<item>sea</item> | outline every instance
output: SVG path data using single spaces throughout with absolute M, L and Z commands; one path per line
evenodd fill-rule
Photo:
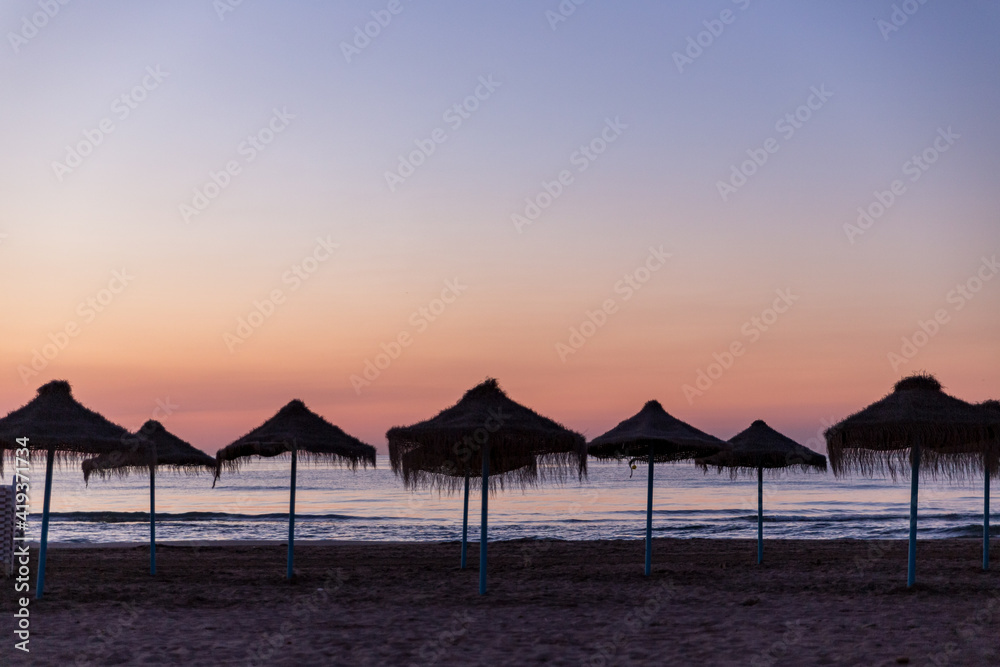
M 376 469 L 347 469 L 299 464 L 296 489 L 296 540 L 449 541 L 461 539 L 463 495 L 442 495 L 435 491 L 406 489 L 391 469 L 387 456 L 379 456 Z M 645 464 L 633 471 L 627 463 L 589 461 L 587 478 L 527 488 L 509 488 L 489 497 L 489 540 L 554 539 L 564 540 L 642 539 L 645 528 L 647 480 Z M 156 477 L 157 541 L 249 540 L 286 541 L 289 503 L 290 460 L 287 456 L 248 462 L 237 472 L 225 472 L 214 488 L 211 474 L 191 475 L 159 471 Z M 839 478 L 831 474 L 788 471 L 773 476 L 765 473 L 763 492 L 765 535 L 768 539 L 905 538 L 908 533 L 910 482 L 902 478 Z M 752 538 L 756 537 L 757 487 L 756 477 L 732 479 L 728 473 L 704 472 L 690 463 L 657 464 L 654 474 L 653 537 L 698 538 Z M 53 477 L 49 543 L 93 544 L 149 541 L 149 476 L 84 480 L 78 464 L 57 466 Z M 920 538 L 982 537 L 983 479 L 958 483 L 920 480 L 919 533 Z M 44 461 L 35 459 L 30 476 L 29 540 L 39 538 L 44 484 Z M 474 489 L 469 502 L 469 537 L 478 541 L 481 497 Z M 1000 535 L 1000 514 L 992 513 L 992 535 Z M 4 482 L 10 484 L 12 466 L 7 466 Z

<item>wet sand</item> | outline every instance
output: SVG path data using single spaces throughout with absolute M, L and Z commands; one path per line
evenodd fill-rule
M 31 602 L 30 656 L 13 649 L 14 581 L 1 581 L 0 664 L 25 665 L 441 665 L 464 664 L 515 665 L 707 664 L 716 665 L 1000 665 L 1000 555 L 992 572 L 981 571 L 981 543 L 974 540 L 927 540 L 918 545 L 918 587 L 905 590 L 905 541 L 767 541 L 763 566 L 755 565 L 756 544 L 750 540 L 655 540 L 653 576 L 642 575 L 642 541 L 585 542 L 519 541 L 490 543 L 489 594 L 478 596 L 478 544 L 469 545 L 469 570 L 459 570 L 459 543 L 299 543 L 296 548 L 296 579 L 285 581 L 285 548 L 278 544 L 158 545 L 158 575 L 148 575 L 148 547 L 52 548 L 49 552 L 45 599 Z

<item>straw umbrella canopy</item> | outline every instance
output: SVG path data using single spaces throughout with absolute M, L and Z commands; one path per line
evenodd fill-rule
M 794 467 L 807 471 L 812 470 L 827 471 L 826 457 L 805 447 L 770 427 L 763 420 L 756 420 L 746 429 L 730 439 L 726 448 L 713 456 L 696 460 L 696 464 L 706 471 L 710 467 L 716 467 L 718 471 L 729 470 L 731 477 L 735 479 L 741 473 L 756 474 L 758 486 L 758 564 L 763 561 L 763 469 L 779 470 Z
M 158 421 L 148 420 L 136 434 L 128 439 L 129 449 L 124 451 L 114 451 L 83 461 L 82 466 L 85 482 L 95 473 L 102 478 L 112 475 L 123 477 L 135 472 L 144 472 L 148 470 L 150 481 L 150 574 L 156 573 L 155 517 L 155 472 L 158 467 L 193 473 L 209 471 L 214 473 L 216 465 L 215 459 L 169 432 Z
M 918 374 L 899 380 L 890 394 L 827 429 L 825 433 L 831 466 L 836 475 L 858 472 L 871 476 L 877 472 L 888 471 L 893 478 L 910 467 L 911 491 L 907 586 L 912 587 L 915 580 L 917 513 L 920 469 L 934 477 L 965 478 L 975 476 L 983 467 L 983 461 L 995 456 L 996 442 L 1000 429 L 997 418 L 988 410 L 945 394 L 934 376 Z
M 394 427 L 387 432 L 392 470 L 401 476 L 407 488 L 428 487 L 450 492 L 457 490 L 464 482 L 465 494 L 463 524 L 463 568 L 465 561 L 469 486 L 473 482 L 481 491 L 482 502 L 480 546 L 480 595 L 486 592 L 488 509 L 488 494 L 510 482 L 525 489 L 544 479 L 562 480 L 574 472 L 581 480 L 586 474 L 586 444 L 582 436 L 510 399 L 494 379 L 490 378 L 466 392 L 460 400 L 431 419 L 406 427 Z
M 654 462 L 671 462 L 716 454 L 725 446 L 725 442 L 698 429 L 674 417 L 665 411 L 658 401 L 651 400 L 635 415 L 621 422 L 617 426 L 591 441 L 588 449 L 590 454 L 600 459 L 629 459 L 633 466 L 636 460 L 646 460 L 648 468 L 647 487 L 647 509 L 645 555 L 645 572 L 647 576 L 651 574 L 652 512 Z
M 375 448 L 350 435 L 307 408 L 303 401 L 295 399 L 291 401 L 261 425 L 217 452 L 215 479 L 219 479 L 223 466 L 233 471 L 238 470 L 243 458 L 252 456 L 263 457 L 272 457 L 291 452 L 291 464 L 288 553 L 287 560 L 287 576 L 290 580 L 293 575 L 293 561 L 296 471 L 298 456 L 303 456 L 308 460 L 335 465 L 343 465 L 355 470 L 360 466 L 376 467 L 376 452 Z
M 982 445 L 975 446 L 973 450 L 985 447 L 985 453 L 983 457 L 983 464 L 984 470 L 990 472 L 985 478 L 1000 478 L 1000 438 L 996 438 L 991 442 L 987 442 Z M 986 411 L 989 419 L 993 420 L 995 425 L 1000 425 L 1000 401 L 993 399 L 989 399 L 978 404 L 980 408 Z
M 123 477 L 133 473 L 140 473 L 148 471 L 150 467 L 167 468 L 176 472 L 198 473 L 207 471 L 215 473 L 216 459 L 166 430 L 161 423 L 155 420 L 148 420 L 137 432 L 126 440 L 129 446 L 127 450 L 108 453 L 83 461 L 82 468 L 86 483 L 94 473 L 103 479 L 112 475 Z
M 51 489 L 54 461 L 57 455 L 62 459 L 72 459 L 97 454 L 106 454 L 126 448 L 122 440 L 130 435 L 127 430 L 77 402 L 73 397 L 70 384 L 62 379 L 41 386 L 32 400 L 0 420 L 0 447 L 10 449 L 21 447 L 17 439 L 26 439 L 25 447 L 36 457 L 43 451 L 46 455 L 46 473 L 36 598 L 41 600 L 44 590 L 45 570 Z

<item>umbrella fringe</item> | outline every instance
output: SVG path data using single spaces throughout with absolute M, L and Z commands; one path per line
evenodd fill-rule
M 824 473 L 827 469 L 827 460 L 825 456 L 814 453 L 807 455 L 792 452 L 784 453 L 762 453 L 725 451 L 708 459 L 702 459 L 696 460 L 696 465 L 705 470 L 711 467 L 717 468 L 720 473 L 724 469 L 730 469 L 736 471 L 746 471 L 755 473 L 758 468 L 773 470 L 787 468 L 796 468 L 804 471 L 813 470 Z
M 453 495 L 464 491 L 465 477 L 434 473 L 421 470 L 410 470 L 403 477 L 404 487 L 410 490 L 424 489 L 435 492 L 441 495 Z M 525 467 L 498 475 L 489 475 L 489 491 L 492 496 L 509 487 L 525 490 L 538 485 L 539 477 L 536 470 Z M 470 492 L 482 492 L 482 475 L 474 476 L 470 475 L 469 480 Z
M 272 458 L 284 455 L 290 456 L 292 450 L 282 447 L 280 450 L 270 446 L 256 448 L 248 444 L 238 445 L 239 453 L 234 453 L 231 446 L 219 451 L 216 458 L 213 486 L 221 477 L 222 468 L 229 473 L 236 473 L 246 464 L 249 457 L 262 458 Z M 297 461 L 302 464 L 310 466 L 317 466 L 322 465 L 348 468 L 355 471 L 359 468 L 377 467 L 373 448 L 371 454 L 365 452 L 363 456 L 351 457 L 333 452 L 318 452 L 301 450 L 297 450 Z
M 547 455 L 515 469 L 499 473 L 489 472 L 489 493 L 494 494 L 509 487 L 525 490 L 543 483 L 554 483 L 561 484 L 572 480 L 574 476 L 579 480 L 586 476 L 586 469 L 576 465 L 578 461 L 575 453 L 570 452 L 561 454 Z M 465 476 L 464 472 L 460 474 L 416 468 L 405 468 L 398 473 L 403 479 L 404 487 L 411 490 L 425 489 L 438 492 L 440 496 L 464 492 Z M 470 490 L 482 491 L 482 478 L 481 469 L 474 473 L 470 471 L 469 478 Z
M 115 478 L 123 479 L 135 474 L 147 474 L 150 466 L 146 465 L 126 465 L 106 468 L 94 466 L 83 467 L 85 483 L 89 483 L 91 477 L 96 476 L 103 480 Z M 214 474 L 216 467 L 203 464 L 161 464 L 156 465 L 157 474 L 164 472 L 180 475 L 194 476 L 205 473 Z
M 66 467 L 76 467 L 80 465 L 81 461 L 93 458 L 94 453 L 60 450 L 56 450 L 54 457 L 54 467 L 57 469 L 62 469 Z M 48 449 L 29 449 L 28 456 L 28 460 L 32 463 L 32 468 L 39 468 L 38 464 L 42 463 L 46 460 Z M 0 449 L 0 479 L 3 475 L 3 455 L 7 452 L 11 452 L 7 455 L 13 458 L 15 457 L 13 450 Z
M 638 461 L 648 463 L 650 446 L 648 442 L 636 443 L 627 443 L 591 444 L 589 448 L 589 455 L 600 460 L 608 460 L 627 461 L 631 463 Z M 719 451 L 719 447 L 710 445 L 679 447 L 669 442 L 656 441 L 653 446 L 653 463 L 670 463 L 693 459 L 714 454 Z
M 67 466 L 77 466 L 82 461 L 93 457 L 95 453 L 81 451 L 57 449 L 55 452 L 54 461 L 56 468 L 61 468 Z M 49 449 L 29 449 L 29 460 L 34 464 L 41 461 L 45 461 Z
M 271 458 L 291 453 L 292 449 L 283 445 L 278 449 L 268 443 L 262 446 L 245 444 L 227 447 L 219 451 L 215 458 L 235 470 L 240 466 L 239 458 L 253 456 L 263 458 Z M 298 460 L 305 462 L 312 461 L 326 461 L 330 459 L 337 460 L 355 469 L 360 465 L 362 468 L 369 466 L 376 467 L 376 455 L 373 447 L 371 452 L 365 451 L 354 454 L 345 454 L 341 452 L 325 452 L 297 449 Z
M 716 472 L 720 474 L 727 470 L 731 479 L 735 480 L 741 477 L 756 477 L 759 468 L 763 468 L 770 478 L 781 477 L 786 471 L 795 470 L 805 473 L 818 473 L 827 471 L 825 463 L 821 466 L 809 463 L 786 464 L 774 466 L 722 465 L 713 465 L 700 462 L 696 462 L 697 467 L 701 468 L 703 472 L 707 474 L 711 468 L 715 468 Z
M 830 459 L 837 457 L 839 451 L 857 447 L 857 443 L 864 442 L 865 447 L 872 450 L 885 452 L 908 449 L 919 440 L 922 444 L 922 451 L 935 450 L 943 452 L 988 454 L 996 449 L 1000 440 L 1000 425 L 972 424 L 954 425 L 939 425 L 922 423 L 874 425 L 867 424 L 856 426 L 843 424 L 833 426 L 825 432 Z
M 933 479 L 944 479 L 955 481 L 978 479 L 984 474 L 984 460 L 990 469 L 990 478 L 1000 478 L 1000 450 L 996 449 L 979 452 L 943 452 L 921 446 L 920 475 Z M 908 480 L 911 469 L 911 449 L 873 450 L 852 447 L 830 452 L 831 466 L 836 474 L 845 476 L 855 472 L 868 477 L 878 474 L 888 474 L 894 481 L 900 477 Z
M 524 489 L 543 481 L 562 481 L 575 473 L 579 480 L 587 475 L 585 440 L 576 434 L 555 437 L 549 436 L 530 436 L 523 434 L 494 433 L 488 437 L 491 489 L 494 477 L 500 485 L 505 477 Z M 461 436 L 422 436 L 419 443 L 402 435 L 403 429 L 392 429 L 388 435 L 391 468 L 395 474 L 402 476 L 407 487 L 464 487 L 466 472 L 471 479 L 481 477 L 482 463 L 482 446 L 473 448 L 463 443 Z M 454 478 L 456 482 L 432 481 L 435 477 Z

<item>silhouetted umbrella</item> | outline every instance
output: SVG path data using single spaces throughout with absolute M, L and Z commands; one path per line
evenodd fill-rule
M 645 573 L 647 577 L 651 572 L 653 482 L 654 462 L 669 462 L 695 458 L 715 454 L 725 446 L 724 441 L 701 431 L 672 416 L 664 410 L 658 401 L 651 400 L 635 415 L 621 422 L 617 426 L 591 441 L 588 449 L 590 454 L 600 459 L 630 459 L 630 463 L 644 459 L 648 462 L 646 539 L 645 550 Z
M 125 476 L 131 473 L 148 471 L 150 480 L 150 574 L 156 573 L 155 524 L 155 472 L 157 467 L 164 467 L 187 472 L 209 471 L 214 473 L 217 460 L 167 431 L 158 421 L 148 420 L 135 435 L 126 439 L 128 450 L 111 452 L 83 461 L 82 466 L 85 482 L 95 473 L 102 478 L 110 475 Z
M 293 577 L 293 559 L 296 473 L 298 456 L 337 465 L 346 465 L 356 470 L 359 464 L 363 467 L 376 466 L 376 452 L 375 448 L 346 433 L 310 410 L 299 400 L 292 400 L 266 422 L 217 452 L 216 459 L 216 480 L 220 477 L 222 465 L 234 471 L 239 468 L 241 458 L 251 456 L 272 457 L 291 452 L 291 468 L 287 578 Z
M 26 446 L 33 454 L 46 451 L 46 473 L 36 598 L 43 598 L 50 501 L 54 459 L 57 454 L 62 458 L 73 458 L 96 454 L 105 454 L 126 448 L 122 441 L 130 435 L 127 430 L 83 406 L 74 399 L 68 382 L 57 379 L 38 388 L 36 397 L 28 403 L 0 420 L 0 447 L 11 449 L 19 447 L 18 438 L 26 438 Z
M 898 381 L 892 393 L 829 428 L 825 433 L 831 466 L 837 476 L 854 470 L 867 475 L 886 470 L 894 477 L 910 463 L 911 491 L 907 586 L 915 584 L 916 541 L 919 476 L 921 468 L 931 475 L 961 478 L 976 475 L 983 466 L 984 458 L 993 455 L 1000 426 L 987 410 L 943 393 L 939 382 L 933 376 L 917 374 Z
M 797 467 L 803 470 L 813 469 L 826 471 L 827 466 L 826 457 L 805 447 L 770 427 L 763 420 L 756 420 L 746 429 L 730 439 L 727 447 L 715 455 L 697 460 L 696 463 L 705 470 L 709 467 L 716 467 L 720 473 L 727 468 L 735 479 L 741 472 L 752 474 L 756 471 L 758 486 L 758 563 L 762 563 L 763 551 L 763 469 L 784 469 L 790 467 Z
M 1000 476 L 1000 442 L 996 442 L 991 455 L 985 455 L 983 460 L 984 474 L 984 515 L 983 538 L 983 570 L 989 570 L 990 536 L 990 476 Z M 1000 418 L 1000 401 L 994 400 L 988 400 L 978 404 L 991 414 Z
M 488 493 L 510 481 L 525 488 L 545 478 L 563 479 L 569 472 L 576 472 L 580 479 L 586 474 L 586 446 L 582 436 L 510 399 L 493 378 L 467 391 L 457 403 L 430 419 L 408 427 L 394 427 L 387 432 L 392 469 L 403 478 L 405 487 L 426 486 L 452 492 L 464 483 L 465 491 L 463 526 L 463 566 L 465 561 L 469 481 L 475 482 L 482 494 L 480 549 L 480 594 L 486 593 L 488 505 Z

